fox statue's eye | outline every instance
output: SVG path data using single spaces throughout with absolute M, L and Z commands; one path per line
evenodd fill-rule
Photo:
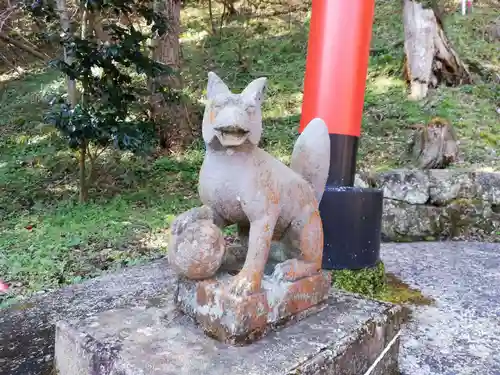
M 212 107 L 211 105 L 213 111 L 217 112 L 221 110 L 222 106 L 220 103 L 212 103 Z

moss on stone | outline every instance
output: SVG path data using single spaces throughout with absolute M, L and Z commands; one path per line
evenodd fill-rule
M 366 268 L 358 270 L 336 270 L 332 272 L 333 285 L 336 287 L 350 292 L 357 293 L 373 298 L 374 297 L 383 291 L 385 284 L 385 268 L 383 262 L 379 262 L 374 268 Z
M 394 275 L 386 272 L 383 262 L 379 262 L 374 268 L 367 268 L 359 270 L 338 270 L 332 271 L 333 283 L 334 287 L 350 292 L 360 294 L 366 297 L 399 304 L 431 305 L 433 301 L 432 299 L 423 295 L 418 289 L 412 288 Z
M 391 238 L 391 241 L 399 243 L 408 243 L 416 241 L 414 240 L 416 239 L 409 236 L 401 235 L 396 235 L 396 236 Z
M 387 273 L 386 276 L 386 284 L 384 290 L 375 298 L 382 300 L 398 304 L 428 305 L 432 305 L 435 301 L 433 299 L 424 295 L 420 290 L 411 287 L 393 274 Z

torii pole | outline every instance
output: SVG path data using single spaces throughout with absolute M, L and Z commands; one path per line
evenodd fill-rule
M 382 211 L 382 195 L 380 191 L 369 189 L 353 189 L 356 166 L 356 156 L 361 127 L 366 77 L 367 73 L 375 4 L 375 0 L 312 0 L 312 12 L 311 16 L 304 88 L 304 96 L 299 133 L 315 117 L 322 118 L 326 123 L 330 132 L 331 150 L 329 176 L 320 209 L 325 235 L 323 267 L 329 269 L 346 268 L 353 269 L 374 266 L 379 259 L 381 215 Z

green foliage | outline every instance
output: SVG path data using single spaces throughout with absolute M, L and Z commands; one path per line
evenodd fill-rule
M 72 32 L 76 25 L 70 25 L 70 30 L 64 30 L 60 41 L 67 57 L 54 60 L 49 64 L 64 74 L 68 80 L 75 82 L 79 88 L 68 86 L 68 93 L 55 98 L 51 103 L 52 107 L 45 119 L 58 130 L 71 149 L 79 151 L 80 163 L 80 200 L 85 201 L 88 195 L 87 191 L 94 178 L 93 171 L 95 160 L 100 154 L 97 150 L 112 146 L 121 150 L 142 151 L 153 143 L 155 124 L 145 107 L 145 100 L 152 94 L 143 83 L 172 73 L 171 69 L 149 57 L 149 51 L 143 47 L 150 37 L 160 37 L 167 32 L 167 24 L 164 15 L 154 11 L 151 4 L 146 4 L 138 0 L 84 0 L 79 3 L 82 22 L 79 32 Z M 97 15 L 110 13 L 116 16 L 141 17 L 149 29 L 150 33 L 144 33 L 131 23 L 124 25 L 111 23 L 102 27 L 111 40 L 103 41 L 96 39 L 89 19 L 95 19 Z M 30 7 L 26 7 L 32 17 L 41 17 L 48 21 L 55 18 L 55 7 L 51 1 L 38 0 Z M 154 84 L 156 92 L 165 92 L 166 100 L 175 97 L 159 85 Z M 90 172 L 86 168 L 87 158 L 90 163 Z
M 153 130 L 154 126 L 146 112 L 136 107 L 149 92 L 139 86 L 134 81 L 129 68 L 133 68 L 137 74 L 150 78 L 172 73 L 168 67 L 155 61 L 148 57 L 142 46 L 149 36 L 142 33 L 131 24 L 127 26 L 115 25 L 108 25 L 105 29 L 112 38 L 112 43 L 103 43 L 94 38 L 80 37 L 75 34 L 66 34 L 62 41 L 68 55 L 73 56 L 70 65 L 61 58 L 51 63 L 70 79 L 80 83 L 82 94 L 79 102 L 74 108 L 63 96 L 54 101 L 53 110 L 47 118 L 57 127 L 68 141 L 70 147 L 76 149 L 93 142 L 102 147 L 111 144 L 120 149 L 137 150 L 143 143 L 144 135 Z M 85 2 L 82 6 L 95 12 L 111 9 L 117 13 L 129 14 L 133 5 L 151 26 L 152 32 L 161 35 L 166 32 L 165 20 L 159 15 L 143 5 L 132 0 L 121 2 Z
M 45 22 L 49 23 L 57 20 L 58 18 L 56 11 L 56 6 L 55 1 L 51 0 L 25 0 L 20 3 L 20 8 L 34 19 L 40 19 Z

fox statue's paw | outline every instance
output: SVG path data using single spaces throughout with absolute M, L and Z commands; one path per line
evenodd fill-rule
M 261 288 L 261 282 L 260 278 L 258 278 L 244 271 L 242 271 L 232 278 L 229 282 L 228 288 L 228 292 L 233 295 L 238 296 L 244 297 L 259 292 Z
M 289 259 L 281 263 L 277 264 L 273 273 L 273 278 L 277 280 L 294 281 L 317 274 L 321 268 L 317 264 L 296 259 Z

